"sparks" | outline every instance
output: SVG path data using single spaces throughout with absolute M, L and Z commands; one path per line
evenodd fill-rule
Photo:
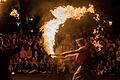
M 17 19 L 19 19 L 19 14 L 17 10 L 16 9 L 12 9 L 12 12 L 9 14 Z

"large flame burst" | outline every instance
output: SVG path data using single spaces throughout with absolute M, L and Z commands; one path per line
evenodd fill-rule
M 89 4 L 89 7 L 88 8 L 84 7 L 80 8 L 80 7 L 77 8 L 69 5 L 65 6 L 60 6 L 54 9 L 55 10 L 50 10 L 50 11 L 55 18 L 54 18 L 51 20 L 45 23 L 40 29 L 41 32 L 42 30 L 43 34 L 42 36 L 44 41 L 43 44 L 43 45 L 45 49 L 48 54 L 55 54 L 54 50 L 53 46 L 54 48 L 55 42 L 55 36 L 59 29 L 60 25 L 65 25 L 63 24 L 67 21 L 66 20 L 71 18 L 73 19 L 80 20 L 82 16 L 83 16 L 87 13 L 89 12 L 90 13 L 95 14 L 94 20 L 95 19 L 97 22 L 99 19 L 99 14 L 95 13 L 95 10 L 93 5 Z M 94 41 L 95 46 L 100 46 L 101 48 L 101 45 Z

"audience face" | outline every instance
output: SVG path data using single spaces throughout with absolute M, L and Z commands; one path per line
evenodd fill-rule
M 28 44 L 28 41 L 33 44 L 33 42 L 36 42 L 36 44 L 40 43 L 40 37 L 39 36 L 35 36 L 31 37 L 32 36 L 25 36 L 25 34 L 23 38 L 23 36 L 19 37 L 18 38 L 16 33 L 13 34 L 15 35 L 10 36 L 12 35 L 8 35 L 6 38 L 6 35 L 0 36 L 0 46 L 4 45 L 3 44 L 7 46 L 9 46 L 6 44 L 10 43 L 8 44 L 14 44 L 12 43 L 17 44 L 19 44 L 19 42 L 23 42 L 23 44 Z M 106 38 L 104 41 L 104 43 L 101 43 L 105 46 L 109 44 L 111 45 L 116 44 L 111 40 Z M 110 61 L 112 62 L 108 63 L 108 61 L 104 64 L 108 65 L 111 65 L 112 63 L 116 64 L 116 60 L 114 59 Z M 114 51 L 115 46 L 114 48 L 114 46 L 110 47 L 109 45 L 109 51 Z M 31 59 L 30 57 L 31 61 L 35 62 L 36 60 L 37 62 L 36 58 L 32 57 Z M 117 42 L 119 49 L 117 50 L 120 50 L 120 40 L 117 41 Z M 79 47 L 83 46 L 83 44 L 80 44 L 79 41 L 76 41 Z M 27 62 L 30 60 L 28 58 L 24 58 L 24 61 Z M 42 60 L 41 60 L 37 63 L 41 63 L 45 62 L 44 59 Z M 19 64 L 22 60 L 23 59 L 18 58 L 17 62 L 18 60 Z M 104 61 L 102 60 L 101 59 L 100 64 L 103 64 Z M 31 47 L 29 47 L 28 50 L 31 50 Z M 22 47 L 22 50 L 24 50 L 24 47 Z M 106 46 L 104 49 L 106 50 Z M 110 55 L 109 57 L 111 57 Z M 61 62 L 60 60 L 59 62 Z M 16 41 L 17 40 L 19 41 Z

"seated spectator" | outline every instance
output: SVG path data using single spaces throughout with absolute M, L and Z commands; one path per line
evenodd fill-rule
M 117 67 L 116 65 L 118 73 L 120 73 L 120 47 L 119 47 L 116 53 L 116 57 Z
M 101 60 L 97 67 L 97 75 L 103 75 L 104 73 L 104 69 L 103 60 Z
M 45 63 L 43 59 L 42 58 L 38 64 L 39 67 L 38 68 L 39 72 L 44 73 L 46 73 L 46 68 Z
M 22 72 L 22 71 L 24 68 L 24 61 L 20 58 L 18 57 L 17 61 L 18 59 L 16 67 L 17 72 Z
M 20 58 L 23 59 L 26 57 L 26 50 L 25 52 L 24 48 L 23 46 L 20 52 Z
M 114 74 L 116 74 L 116 63 L 114 59 L 113 58 L 112 62 L 111 66 L 110 64 L 111 70 L 110 72 Z
M 50 73 L 54 71 L 56 71 L 56 66 L 55 68 L 56 65 L 53 61 L 53 57 L 52 59 L 51 55 L 52 54 L 48 55 L 48 60 L 46 62 L 46 67 L 48 72 Z M 54 61 L 55 61 L 55 60 L 54 59 Z M 57 61 L 56 60 L 56 62 L 57 62 Z
M 107 76 L 110 72 L 111 68 L 109 62 L 106 62 L 104 69 L 106 71 L 104 71 Z
M 30 67 L 31 65 L 29 73 L 37 72 L 37 69 L 38 67 L 36 59 L 33 57 L 30 61 Z
M 57 71 L 58 73 L 61 72 L 63 73 L 65 70 L 65 64 L 62 59 L 59 59 L 57 65 Z
M 27 58 L 31 59 L 29 58 L 32 58 L 32 52 L 31 47 L 28 47 L 28 48 L 27 52 L 26 50 Z
M 108 53 L 107 51 L 108 55 L 108 59 L 109 63 L 111 63 L 113 59 L 117 58 L 116 57 L 115 48 L 111 46 L 108 48 Z
M 30 63 L 27 57 L 26 59 L 25 57 L 24 62 L 24 72 L 27 73 L 31 67 Z
M 10 73 L 14 75 L 14 68 L 12 64 L 11 65 L 10 63 L 9 68 Z

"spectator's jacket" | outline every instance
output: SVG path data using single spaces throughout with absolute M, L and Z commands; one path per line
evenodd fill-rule
M 0 80 L 11 80 L 9 79 L 10 77 L 9 70 L 10 58 L 11 56 L 19 52 L 21 48 L 22 47 L 17 47 L 14 49 L 9 48 L 2 50 L 4 49 L 0 49 Z

